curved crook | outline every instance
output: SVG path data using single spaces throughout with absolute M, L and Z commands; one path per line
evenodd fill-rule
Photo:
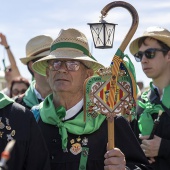
M 119 48 L 123 53 L 124 51 L 125 50 L 127 46 L 134 34 L 138 26 L 139 19 L 138 14 L 135 8 L 130 4 L 126 2 L 120 1 L 114 1 L 116 2 L 112 2 L 108 4 L 103 8 L 101 12 L 102 16 L 106 16 L 106 15 L 110 9 L 117 7 L 121 7 L 125 8 L 131 13 L 132 19 L 132 24 L 129 30 L 124 39 Z

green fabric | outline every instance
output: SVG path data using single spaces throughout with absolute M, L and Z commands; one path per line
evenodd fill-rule
M 150 89 L 148 90 L 141 95 L 141 97 L 144 101 L 144 103 L 141 101 L 137 101 L 137 103 L 140 107 L 144 109 L 143 113 L 141 114 L 139 119 L 138 121 L 138 125 L 142 135 L 150 135 L 153 128 L 154 123 L 151 115 L 154 113 L 157 113 L 158 114 L 160 110 L 164 112 L 164 110 L 160 104 L 154 104 L 153 102 L 153 104 L 149 101 L 148 96 L 148 92 Z M 151 89 L 153 89 L 152 84 L 151 82 L 150 85 Z
M 129 55 L 125 55 L 123 56 L 129 60 L 127 61 L 125 61 L 127 67 L 130 71 L 132 74 L 135 81 L 136 83 L 136 77 L 135 68 L 133 64 L 128 56 Z
M 125 65 L 130 72 L 131 72 L 133 77 L 130 78 L 133 78 L 135 83 L 136 83 L 136 75 L 135 68 L 133 64 L 127 54 L 125 54 L 119 49 L 117 50 L 115 55 L 120 57 L 122 60 L 123 58 L 123 60 L 125 64 Z M 137 84 L 133 84 L 133 86 L 137 86 L 135 88 L 137 89 L 137 93 L 138 93 Z M 125 61 L 124 59 L 125 58 L 129 61 Z
M 0 92 L 0 109 L 1 109 L 10 104 L 14 102 L 14 100 L 13 100 L 6 95 Z
M 77 49 L 81 51 L 86 55 L 90 57 L 94 60 L 96 61 L 96 59 L 91 55 L 89 55 L 90 53 L 88 50 L 79 44 L 78 44 L 71 42 L 57 42 L 57 43 L 52 45 L 50 51 L 51 52 L 57 49 L 58 48 L 73 48 Z
M 115 55 L 120 57 L 122 60 L 124 57 L 124 53 L 119 49 L 118 49 L 115 54 Z
M 35 84 L 35 80 L 33 80 L 30 85 L 30 86 L 25 93 L 23 100 L 26 104 L 28 106 L 31 108 L 36 105 L 39 104 L 37 97 L 34 91 Z
M 77 115 L 75 119 L 66 121 L 64 123 L 61 119 L 65 117 L 66 112 L 65 108 L 61 106 L 57 108 L 54 107 L 53 102 L 53 97 L 51 93 L 49 96 L 48 95 L 44 101 L 45 102 L 40 103 L 40 115 L 43 122 L 49 124 L 53 125 L 58 126 L 59 130 L 59 134 L 61 135 L 62 145 L 62 149 L 65 151 L 67 148 L 67 136 L 68 138 L 67 132 L 78 135 L 86 134 L 90 134 L 96 131 L 101 125 L 106 118 L 104 115 L 100 114 L 97 117 L 97 118 L 89 120 L 88 122 L 84 122 L 84 115 L 83 111 Z
M 89 148 L 85 147 L 82 147 L 81 158 L 80 159 L 79 170 L 86 170 L 87 160 L 88 158 Z
M 170 109 L 170 100 L 169 102 L 170 98 L 170 85 L 164 88 L 164 90 L 162 100 L 163 105 L 167 108 Z

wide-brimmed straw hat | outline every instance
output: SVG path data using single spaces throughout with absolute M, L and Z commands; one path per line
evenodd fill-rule
M 47 61 L 56 59 L 60 59 L 77 60 L 83 62 L 87 67 L 92 69 L 95 71 L 100 68 L 104 66 L 96 61 L 96 59 L 90 54 L 89 49 L 88 43 L 87 39 L 85 35 L 79 31 L 71 28 L 72 29 L 63 30 L 63 28 L 60 32 L 58 37 L 53 42 L 51 46 L 50 53 L 48 56 L 41 59 L 37 61 L 33 64 L 33 69 L 38 73 L 45 76 L 46 74 L 46 69 L 48 64 Z
M 155 26 L 151 27 L 147 28 L 147 29 L 143 34 L 143 35 L 132 41 L 129 47 L 130 51 L 132 54 L 132 55 L 136 54 L 139 50 L 139 46 L 138 43 L 141 38 L 146 37 L 150 37 L 158 40 L 162 42 L 168 46 L 170 47 L 170 33 L 167 29 L 160 27 Z
M 48 35 L 40 35 L 35 37 L 31 39 L 30 39 L 26 45 L 26 57 L 24 58 L 20 58 L 20 59 L 23 64 L 27 64 L 28 62 L 33 60 L 37 58 L 41 58 L 46 56 L 50 54 L 50 48 L 51 44 L 53 41 L 53 39 Z

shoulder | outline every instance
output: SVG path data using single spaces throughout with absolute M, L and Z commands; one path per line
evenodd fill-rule
M 116 116 L 115 119 L 116 122 L 119 123 L 128 124 L 129 126 L 129 122 L 125 117 L 121 116 Z
M 33 115 L 31 111 L 25 107 L 15 102 L 11 104 L 10 104 L 7 106 L 3 108 L 3 112 L 7 117 L 7 115 L 11 117 L 15 117 L 17 119 L 23 119 L 24 122 L 24 119 L 32 119 Z
M 22 94 L 22 95 L 17 96 L 13 98 L 16 103 L 18 103 L 23 106 L 29 109 L 32 109 L 28 106 L 27 106 L 23 99 L 24 99 L 25 95 L 26 94 Z
M 130 125 L 128 121 L 127 122 L 127 118 L 126 120 L 123 116 L 116 116 L 115 119 L 115 126 L 122 127 L 122 128 L 129 127 L 130 127 Z

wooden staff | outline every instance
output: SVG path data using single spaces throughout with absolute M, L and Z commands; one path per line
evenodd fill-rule
M 130 4 L 126 2 L 120 1 L 115 1 L 110 3 L 103 8 L 101 12 L 103 18 L 104 17 L 105 17 L 110 9 L 117 7 L 122 7 L 128 10 L 130 13 L 132 17 L 132 23 L 130 28 L 124 39 L 119 48 L 123 53 L 127 46 L 134 34 L 138 26 L 139 19 L 138 14 L 135 8 Z M 108 149 L 110 150 L 114 148 L 115 147 L 114 140 L 114 118 L 109 118 L 108 121 Z M 114 96 L 112 98 L 113 102 L 111 103 L 114 103 L 115 94 L 114 92 Z M 114 75 L 113 71 L 112 70 L 112 75 Z M 117 80 L 115 86 L 116 87 L 117 85 Z M 112 104 L 112 107 L 114 107 L 114 104 Z M 113 59 L 114 61 L 114 56 Z M 110 91 L 112 90 L 111 88 Z M 109 97 L 110 99 L 110 94 Z M 117 75 L 116 76 L 117 78 Z

